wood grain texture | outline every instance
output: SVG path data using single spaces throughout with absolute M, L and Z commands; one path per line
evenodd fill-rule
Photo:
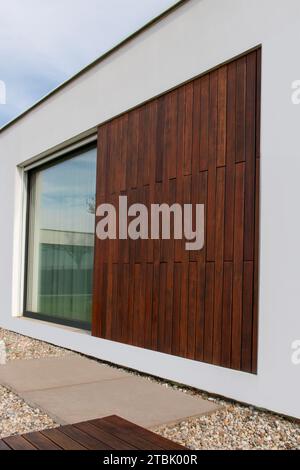
M 93 336 L 246 372 L 257 373 L 259 228 L 259 194 L 261 50 L 257 49 L 159 97 L 101 126 L 98 137 L 97 205 L 103 202 L 117 204 L 119 195 L 127 195 L 129 204 L 142 203 L 150 209 L 150 203 L 205 204 L 205 245 L 203 250 L 196 252 L 185 251 L 185 240 L 119 240 L 101 241 L 96 238 L 94 279 Z
M 13 436 L 0 440 L 0 450 L 14 450 L 31 451 L 42 450 L 46 451 L 69 450 L 83 451 L 116 450 L 136 451 L 137 450 L 184 450 L 184 447 L 117 416 L 110 416 L 105 418 L 80 423 L 23 435 L 24 436 Z

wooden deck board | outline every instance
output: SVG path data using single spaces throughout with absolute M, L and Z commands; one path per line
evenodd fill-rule
M 20 436 L 13 436 L 0 440 L 0 450 L 185 450 L 183 447 L 160 436 L 117 416 L 110 416 L 104 418 L 74 425 L 68 425 L 53 429 L 49 429 Z

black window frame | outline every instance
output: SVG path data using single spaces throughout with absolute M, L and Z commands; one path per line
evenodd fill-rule
M 30 209 L 31 183 L 32 176 L 36 171 L 50 168 L 57 165 L 62 162 L 70 160 L 75 157 L 80 155 L 85 152 L 93 149 L 97 151 L 97 141 L 84 145 L 59 157 L 53 159 L 45 163 L 41 162 L 42 163 L 27 171 L 27 180 L 26 189 L 27 193 L 26 198 L 25 235 L 25 257 L 23 277 L 24 281 L 23 286 L 24 286 L 23 295 L 23 317 L 63 326 L 71 327 L 77 329 L 89 332 L 92 332 L 92 318 L 93 312 L 91 312 L 91 322 L 82 322 L 74 320 L 63 319 L 59 317 L 45 315 L 40 312 L 32 312 L 27 309 L 28 285 L 29 255 L 29 241 L 30 219 Z M 96 163 L 96 174 L 95 176 L 97 184 L 97 160 Z M 95 245 L 94 247 L 94 261 L 95 259 Z M 92 290 L 92 302 L 93 300 L 94 294 Z M 96 228 L 96 215 L 94 223 Z

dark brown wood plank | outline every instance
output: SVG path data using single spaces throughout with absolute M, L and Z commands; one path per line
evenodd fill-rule
M 253 262 L 248 261 L 244 263 L 243 296 L 243 307 L 242 330 L 242 351 L 241 366 L 243 371 L 251 373 L 252 371 L 252 345 L 253 323 Z
M 197 311 L 197 262 L 190 262 L 188 265 L 188 334 L 187 357 L 191 359 L 195 358 L 196 338 L 196 332 L 195 327 Z
M 128 328 L 128 315 L 129 297 L 130 275 L 130 264 L 124 264 L 122 268 L 122 273 L 123 279 L 122 284 L 122 294 L 120 297 L 119 311 L 121 324 L 121 342 L 126 342 L 127 338 Z
M 247 71 L 247 108 L 246 121 L 247 125 L 246 132 L 246 162 L 245 185 L 245 222 L 244 255 L 245 261 L 253 261 L 254 257 L 254 246 L 255 220 L 255 178 L 256 156 L 256 52 L 255 52 L 246 57 Z
M 139 108 L 129 113 L 128 118 L 128 131 L 127 154 L 128 155 L 127 162 L 127 188 L 132 189 L 137 188 L 138 180 L 138 166 L 139 144 Z
M 134 425 L 131 427 L 122 425 L 118 422 L 113 421 L 109 418 L 102 418 L 104 419 L 91 421 L 90 424 L 95 426 L 109 434 L 116 437 L 122 441 L 140 450 L 159 450 L 163 448 L 158 446 L 157 446 L 151 442 L 147 439 L 143 438 L 139 433 L 134 432 Z
M 173 329 L 172 334 L 172 354 L 178 356 L 180 353 L 180 341 L 182 333 L 182 329 L 183 325 L 181 323 L 181 306 L 182 284 L 182 263 L 174 263 L 174 281 L 173 283 L 174 287 L 173 292 L 174 298 L 173 302 L 174 302 L 172 325 Z M 186 333 L 182 336 L 186 337 Z
M 261 130 L 261 68 L 262 52 L 260 47 L 257 51 L 257 73 L 256 80 L 257 84 L 256 91 L 256 161 L 255 198 L 255 228 L 254 251 L 254 271 L 253 288 L 254 292 L 253 297 L 253 319 L 252 342 L 252 373 L 257 374 L 258 370 L 258 314 L 259 292 L 259 257 L 260 213 L 260 174 Z
M 154 187 L 156 178 L 155 179 L 156 173 L 156 156 L 157 140 L 158 136 L 157 131 L 158 107 L 158 100 L 154 100 L 148 104 L 148 128 L 146 129 L 147 133 L 147 148 L 144 150 L 147 154 L 147 159 L 149 162 L 149 176 L 147 184 L 148 184 Z M 130 158 L 130 156 L 127 157 Z
M 48 429 L 50 430 L 45 430 L 40 433 L 49 439 L 60 447 L 64 450 L 87 450 L 87 448 L 69 437 L 58 429 Z
M 2 440 L 0 440 L 0 451 L 13 450 Z
M 205 320 L 206 296 L 206 264 L 202 261 L 197 263 L 197 301 L 196 324 L 195 328 L 196 340 L 196 346 L 194 358 L 199 361 L 203 361 L 204 357 L 204 342 Z
M 224 253 L 224 223 L 225 201 L 225 168 L 217 168 L 216 195 L 216 236 L 215 241 L 216 245 L 215 250 L 215 285 L 214 308 L 213 340 L 213 363 L 217 365 L 221 363 L 222 337 L 222 324 L 223 290 Z
M 204 337 L 204 362 L 212 363 L 213 359 L 213 330 L 214 308 L 214 303 L 215 281 L 215 268 L 214 263 L 207 263 L 206 268 L 206 276 L 205 299 L 205 314 Z
M 226 162 L 226 140 L 227 118 L 227 66 L 219 68 L 218 75 L 218 130 L 217 153 L 217 167 L 225 166 Z
M 193 128 L 192 133 L 193 137 L 192 142 L 192 174 L 197 174 L 200 170 L 200 143 L 201 121 L 201 79 L 197 79 L 199 80 L 194 81 L 193 96 Z
M 193 327 L 193 319 L 189 317 L 186 313 L 188 311 L 189 279 L 189 275 L 188 262 L 182 262 L 181 265 L 181 297 L 179 298 L 180 310 L 180 323 L 179 346 L 179 356 L 183 357 L 187 357 L 188 349 L 188 333 L 189 325 L 191 322 L 191 330 Z
M 262 50 L 260 47 L 257 51 L 257 63 L 256 86 L 256 158 L 260 158 L 261 146 L 261 72 Z
M 29 442 L 22 436 L 11 436 L 13 437 L 8 437 L 3 439 L 4 444 L 7 444 L 12 450 L 27 451 L 33 451 L 37 450 L 37 448 Z
M 41 432 L 32 432 L 34 433 L 30 433 L 23 436 L 26 440 L 38 450 L 48 450 L 53 451 L 62 450 L 62 448 L 43 435 Z
M 173 292 L 174 280 L 174 262 L 170 260 L 167 264 L 166 288 L 166 301 L 165 318 L 164 341 L 165 351 L 167 354 L 171 354 L 172 348 L 172 332 L 173 316 L 174 296 Z
M 231 346 L 232 340 L 231 336 L 232 332 L 232 308 L 233 286 L 233 263 L 229 262 L 224 262 L 224 286 L 223 305 L 222 328 L 222 350 L 221 365 L 224 367 L 231 368 Z
M 248 121 L 246 126 L 246 89 L 247 67 L 247 57 L 241 57 L 237 62 L 236 90 L 236 163 L 245 161 L 246 141 L 246 128 L 248 125 Z M 255 79 L 254 81 L 254 87 L 255 85 Z
M 193 122 L 194 108 L 193 110 L 194 88 L 193 83 L 188 83 L 184 88 L 184 135 L 184 154 L 183 175 L 190 175 L 192 166 L 192 157 L 193 135 Z M 179 120 L 181 115 L 181 110 L 179 107 Z M 179 157 L 180 155 L 179 151 L 178 153 Z
M 107 192 L 107 187 L 108 181 L 106 177 L 107 172 L 108 160 L 108 144 L 109 140 L 108 133 L 108 123 L 98 128 L 97 155 L 98 155 L 97 162 L 97 181 L 101 180 L 102 184 L 97 186 L 97 206 L 104 202 L 103 197 Z
M 89 448 L 92 446 L 102 446 L 102 450 L 108 450 L 112 449 L 117 450 L 134 450 L 137 448 L 101 429 L 97 426 L 91 422 L 86 423 L 80 423 L 75 425 L 72 432 L 76 431 L 77 433 L 81 433 L 87 435 L 88 440 L 80 441 Z M 100 422 L 103 420 L 99 420 Z
M 209 145 L 209 106 L 210 84 L 210 78 L 209 73 L 201 78 L 201 112 L 200 135 L 200 171 L 207 171 L 209 158 L 208 159 Z
M 236 165 L 236 180 L 235 203 L 234 239 L 234 245 L 235 249 L 234 254 L 233 294 L 232 321 L 232 367 L 235 369 L 240 370 L 241 366 L 241 347 L 242 325 L 243 291 L 243 277 L 244 231 L 244 218 L 245 196 L 245 162 Z
M 150 121 L 149 110 L 149 105 L 140 108 L 139 131 L 139 148 L 138 171 L 138 185 L 141 186 L 148 185 L 149 183 L 150 164 L 148 150 L 147 152 L 148 146 L 148 130 Z
M 204 356 L 205 344 L 204 340 L 205 336 L 205 325 L 206 295 L 206 254 L 207 244 L 206 242 L 208 234 L 207 229 L 207 214 L 208 210 L 207 205 L 208 179 L 208 172 L 201 172 L 199 176 L 199 201 L 192 200 L 193 204 L 199 203 L 204 204 L 205 212 L 205 228 L 206 228 L 204 249 L 202 251 L 194 253 L 194 258 L 197 262 L 197 281 L 196 304 L 195 329 L 195 350 L 194 359 L 202 361 L 204 360 Z
M 252 372 L 257 375 L 258 367 L 258 325 L 259 291 L 259 257 L 260 253 L 259 248 L 259 228 L 260 206 L 260 159 L 256 159 L 256 192 L 255 215 L 256 222 L 255 233 L 254 268 L 254 285 L 253 314 L 253 327 L 252 362 Z
M 126 191 L 127 189 L 127 169 L 128 153 L 127 155 L 128 149 L 128 123 L 129 117 L 128 113 L 122 116 L 121 123 L 121 137 L 120 142 L 121 140 L 120 150 L 121 154 L 120 171 L 121 172 L 120 177 L 120 191 Z
M 133 318 L 133 322 L 132 326 L 133 330 L 133 344 L 137 346 L 139 343 L 140 337 L 140 333 L 144 334 L 144 331 L 140 332 L 139 327 L 140 304 L 141 290 L 141 281 L 142 283 L 141 275 L 142 269 L 141 264 L 134 264 L 134 287 Z
M 206 240 L 206 259 L 209 263 L 215 261 L 215 234 L 216 212 L 216 176 L 217 142 L 217 132 L 218 110 L 218 103 L 217 99 L 218 95 L 218 71 L 214 71 L 210 76 L 210 96 L 209 119 L 209 151 L 208 174 L 208 185 L 207 208 L 207 232 L 209 235 Z
M 164 118 L 165 122 L 164 131 L 164 174 L 166 179 L 171 179 L 176 178 L 177 172 L 177 129 L 178 117 L 177 119 L 178 111 L 178 93 L 177 89 L 166 95 L 165 100 L 165 109 Z
M 152 320 L 153 302 L 153 279 L 154 267 L 152 263 L 147 263 L 145 267 L 145 322 L 144 326 L 145 330 L 145 346 L 148 350 L 152 348 L 152 326 L 153 318 Z
M 112 447 L 97 439 L 88 433 L 81 430 L 79 424 L 77 428 L 76 425 L 70 425 L 66 426 L 60 427 L 60 431 L 65 434 L 74 441 L 78 442 L 83 445 L 89 450 L 111 450 Z
M 235 185 L 235 169 L 236 147 L 236 74 L 237 70 L 236 63 L 234 62 L 228 65 L 227 102 L 227 149 L 226 172 L 226 189 L 225 212 L 225 242 L 224 253 L 225 261 L 233 261 L 234 239 L 234 207 Z
M 151 349 L 157 352 L 158 344 L 158 333 L 159 313 L 160 291 L 160 265 L 158 261 L 153 264 L 153 287 L 152 310 L 152 314 L 151 337 Z
M 124 419 L 117 416 L 113 416 L 103 419 L 106 421 L 114 424 L 121 427 L 123 429 L 128 430 L 133 433 L 140 436 L 151 444 L 156 445 L 165 450 L 183 450 L 184 447 L 152 432 L 142 427 L 132 423 Z
M 120 156 L 119 149 L 120 141 L 121 137 L 120 118 L 118 118 L 110 122 L 109 126 L 110 146 L 110 161 L 109 172 L 108 176 L 109 180 L 108 193 L 112 195 L 113 194 L 117 194 L 119 189 L 119 179 L 118 181 L 119 174 L 119 170 Z
M 125 344 L 133 345 L 133 338 L 134 310 L 134 298 L 135 284 L 134 286 L 135 279 L 134 274 L 135 266 L 132 262 L 129 265 L 129 280 L 128 303 L 128 311 L 126 317 L 126 327 L 127 327 L 126 331 L 123 331 L 124 340 Z
M 113 293 L 111 305 L 112 307 L 112 324 L 111 337 L 113 341 L 119 341 L 120 339 L 120 333 L 121 333 L 118 314 L 118 298 L 121 292 L 120 286 L 119 283 L 119 266 L 117 263 L 113 263 L 112 268 L 112 274 L 113 278 L 112 285 L 112 289 Z
M 157 122 L 157 135 L 156 146 L 157 144 L 156 153 L 156 162 L 155 166 L 156 170 L 156 182 L 163 182 L 164 162 L 164 143 L 165 121 L 165 96 L 163 96 L 158 99 Z
M 159 266 L 160 274 L 159 297 L 159 301 L 158 324 L 158 341 L 157 345 L 158 347 L 158 351 L 165 352 L 165 327 L 166 301 L 166 297 L 167 275 L 167 263 L 160 263 L 160 268 Z

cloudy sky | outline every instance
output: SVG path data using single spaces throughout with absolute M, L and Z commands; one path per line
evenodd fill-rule
M 0 81 L 5 81 L 7 93 L 7 105 L 0 105 L 0 127 L 15 117 L 47 93 L 129 35 L 166 9 L 177 2 L 177 0 L 0 0 Z

